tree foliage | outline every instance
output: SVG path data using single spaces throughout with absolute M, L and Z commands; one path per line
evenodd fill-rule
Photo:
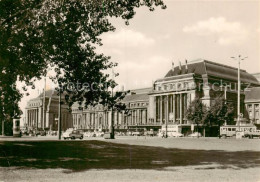
M 207 124 L 210 125 L 216 125 L 220 126 L 224 124 L 225 123 L 230 124 L 234 124 L 234 108 L 232 104 L 227 102 L 226 102 L 224 98 L 220 96 L 219 96 L 215 98 L 213 103 L 206 113 L 207 120 Z
M 13 110 L 20 115 L 18 104 L 22 96 L 15 86 L 16 80 L 26 82 L 23 88 L 26 92 L 27 86 L 33 85 L 34 81 L 42 76 L 46 75 L 48 67 L 54 68 L 57 74 L 51 78 L 58 83 L 62 91 L 66 93 L 66 99 L 70 106 L 75 102 L 83 103 L 83 99 L 86 107 L 88 104 L 106 103 L 109 108 L 124 96 L 123 92 L 112 95 L 111 90 L 116 84 L 105 71 L 117 65 L 110 57 L 96 52 L 96 47 L 102 45 L 102 41 L 99 35 L 116 29 L 109 21 L 111 17 L 122 18 L 128 24 L 130 19 L 134 17 L 135 13 L 135 9 L 146 5 L 152 12 L 157 5 L 166 8 L 162 0 L 98 0 L 0 0 L 0 96 L 1 94 L 0 106 L 1 118 L 8 116 L 13 117 Z
M 192 122 L 192 123 L 197 125 L 197 129 L 199 125 L 202 124 L 204 125 L 205 120 L 206 106 L 204 105 L 199 97 L 196 97 L 190 104 L 188 108 L 187 109 L 186 114 L 186 118 Z

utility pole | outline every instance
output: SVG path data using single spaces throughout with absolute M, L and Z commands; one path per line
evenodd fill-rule
M 4 119 L 2 119 L 2 136 L 4 136 Z
M 2 110 L 1 110 L 3 118 L 2 119 L 2 136 L 4 136 L 4 118 L 5 120 L 4 115 L 4 111 L 5 113 L 4 108 L 4 104 L 2 104 Z M 1 99 L 3 102 L 1 103 L 4 103 L 4 95 L 1 95 Z M 0 87 L 1 91 L 2 89 L 2 87 Z
M 227 103 L 227 86 L 225 84 L 224 89 L 224 94 L 225 106 Z M 227 125 L 227 121 L 225 119 L 225 125 Z
M 45 121 L 45 104 L 46 90 L 46 77 L 44 77 L 44 81 L 43 96 L 43 122 L 42 120 L 43 126 L 42 126 L 44 130 L 46 124 Z
M 59 88 L 59 103 L 58 118 L 58 139 L 61 140 L 61 88 Z
M 111 112 L 111 119 L 110 134 L 110 139 L 115 139 L 114 134 L 114 107 L 113 109 L 114 105 L 112 103 Z M 112 79 L 114 82 L 114 71 L 112 67 Z M 114 97 L 113 90 L 114 85 L 112 85 L 112 99 Z
M 168 120 L 169 116 L 168 113 L 169 107 L 168 109 L 168 104 L 169 98 L 168 100 L 168 95 L 164 98 L 167 99 L 165 103 L 166 103 L 166 108 L 167 108 L 165 112 L 166 112 L 165 121 L 166 129 L 166 133 L 165 138 L 169 137 L 168 136 Z
M 246 59 L 248 57 L 241 58 L 241 55 L 239 55 L 238 58 L 232 57 L 231 58 L 237 61 L 238 61 L 238 90 L 237 105 L 237 124 L 239 128 L 239 132 L 240 130 L 240 97 L 241 87 L 240 72 L 240 63 L 241 61 Z

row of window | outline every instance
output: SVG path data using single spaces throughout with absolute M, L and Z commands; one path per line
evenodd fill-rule
M 147 106 L 148 106 L 148 103 L 147 103 L 141 102 L 143 103 L 130 103 L 130 108 L 136 107 Z
M 30 103 L 29 106 L 31 107 L 35 107 L 40 106 L 41 103 L 37 102 L 38 103 Z
M 259 109 L 259 104 L 254 104 L 254 108 L 257 109 Z M 252 109 L 253 105 L 252 104 L 248 104 L 248 109 Z
M 158 91 L 165 91 L 185 89 L 191 89 L 195 87 L 195 83 L 193 82 L 180 82 L 176 83 L 166 84 L 161 85 L 157 85 L 155 89 Z

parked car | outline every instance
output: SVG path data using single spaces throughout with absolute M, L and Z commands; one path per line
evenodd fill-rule
M 47 133 L 46 132 L 44 129 L 38 128 L 36 135 L 45 136 L 46 136 Z
M 96 137 L 96 133 L 92 132 L 91 134 L 90 132 L 90 137 Z
M 201 133 L 197 132 L 195 132 L 189 135 L 187 136 L 190 137 L 202 137 Z
M 82 132 L 79 130 L 73 130 L 72 133 L 69 134 L 69 136 L 71 139 L 75 139 L 80 138 L 78 139 L 83 139 L 83 137 L 84 137 Z
M 177 132 L 171 132 L 167 135 L 170 137 L 183 137 L 184 135 L 184 134 Z
M 88 132 L 84 132 L 83 135 L 85 137 L 90 137 L 90 134 L 92 133 Z
M 103 137 L 104 136 L 104 132 L 97 132 L 96 135 L 98 137 Z
M 65 140 L 70 138 L 70 134 L 71 134 L 73 130 L 69 130 L 69 129 L 65 131 L 62 135 L 62 136 Z

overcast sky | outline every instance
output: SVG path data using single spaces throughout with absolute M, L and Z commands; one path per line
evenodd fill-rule
M 155 12 L 150 12 L 146 7 L 138 9 L 135 17 L 130 21 L 130 25 L 126 26 L 122 20 L 114 19 L 112 21 L 117 29 L 113 32 L 102 35 L 104 46 L 99 50 L 107 55 L 111 56 L 113 61 L 120 63 L 115 70 L 121 75 L 116 79 L 120 85 L 124 85 L 125 89 L 151 87 L 154 80 L 164 77 L 171 68 L 172 61 L 177 65 L 179 61 L 184 62 L 185 58 L 190 61 L 200 58 L 232 66 L 237 66 L 237 62 L 230 59 L 231 56 L 236 56 L 240 55 L 249 57 L 245 61 L 241 63 L 241 68 L 246 70 L 250 73 L 260 72 L 260 18 L 260 1 L 240 1 L 236 0 L 232 1 L 211 1 L 207 0 L 201 1 L 189 0 L 165 0 L 168 9 L 156 8 Z M 30 96 L 22 99 L 21 107 L 24 108 L 27 100 L 36 96 L 43 87 L 43 80 L 36 83 L 36 89 L 32 91 Z M 51 88 L 51 84 L 49 80 L 46 87 Z

